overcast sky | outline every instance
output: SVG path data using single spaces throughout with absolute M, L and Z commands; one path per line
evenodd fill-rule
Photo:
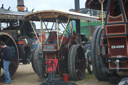
M 29 11 L 33 9 L 36 11 L 39 10 L 50 10 L 55 9 L 60 10 L 67 11 L 72 8 L 74 8 L 74 0 L 24 0 L 25 7 L 26 6 L 29 10 Z M 12 10 L 16 10 L 14 11 L 18 10 L 16 8 L 17 4 L 17 0 L 0 0 L 0 7 L 3 3 L 4 4 L 4 8 L 6 8 L 7 9 L 10 5 L 11 9 Z M 83 8 L 85 7 L 85 1 L 87 0 L 80 0 L 80 7 Z

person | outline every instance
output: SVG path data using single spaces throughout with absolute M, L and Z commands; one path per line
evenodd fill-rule
M 2 60 L 1 57 L 2 59 L 1 52 L 1 48 L 0 50 L 0 75 L 1 77 L 1 72 L 2 64 Z
M 3 54 L 1 59 L 3 60 L 3 65 L 5 78 L 5 82 L 6 84 L 10 84 L 12 82 L 10 77 L 9 70 L 9 66 L 11 62 L 12 54 L 11 48 L 4 43 L 6 42 L 1 41 L 0 43 L 0 47 L 2 50 Z
M 31 44 L 33 45 L 33 49 L 39 48 L 38 47 L 39 45 L 37 40 L 36 40 Z

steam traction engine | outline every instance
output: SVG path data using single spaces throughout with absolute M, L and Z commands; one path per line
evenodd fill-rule
M 77 24 L 76 28 L 77 30 L 75 34 L 75 30 L 74 32 L 72 22 L 74 20 L 79 22 L 80 19 L 89 19 L 96 20 L 97 18 L 84 15 L 77 13 L 70 12 L 66 12 L 54 10 L 47 10 L 45 11 L 41 11 L 26 15 L 25 17 L 27 20 L 34 21 L 40 21 L 41 25 L 41 36 L 44 32 L 44 29 L 48 31 L 49 32 L 49 36 L 48 37 L 44 43 L 40 42 L 39 41 L 39 46 L 40 44 L 41 48 L 39 48 L 35 51 L 33 59 L 33 67 L 40 78 L 44 78 L 48 73 L 48 65 L 45 63 L 53 59 L 57 59 L 58 61 L 57 69 L 55 73 L 58 74 L 69 74 L 69 78 L 73 80 L 80 80 L 84 78 L 85 74 L 85 70 L 86 66 L 85 65 L 86 61 L 85 59 L 84 50 L 81 44 L 82 40 L 81 39 L 79 25 L 80 27 L 80 23 L 75 23 Z M 63 30 L 63 32 L 59 31 L 62 30 Z M 84 37 L 83 40 L 84 42 Z
M 103 6 L 106 11 L 105 26 L 103 26 L 103 29 L 99 28 L 96 29 L 94 35 L 93 34 L 92 47 L 92 63 L 94 72 L 97 79 L 101 81 L 105 81 L 112 77 L 116 77 L 119 75 L 123 75 L 119 73 L 122 71 L 123 72 L 128 71 L 128 42 L 127 44 L 128 39 L 127 35 L 128 33 L 127 29 L 128 29 L 127 23 L 128 17 L 128 6 L 127 8 L 128 1 L 126 0 L 99 0 L 100 1 L 104 1 L 104 6 L 102 2 L 101 4 L 102 6 L 101 8 L 103 9 Z M 89 0 L 86 2 L 86 6 L 89 8 L 96 9 L 100 9 L 100 4 L 98 1 L 98 0 L 93 0 L 93 2 L 92 2 Z M 94 8 L 93 6 L 95 5 L 96 7 Z M 126 74 L 125 75 L 126 77 Z
M 4 41 L 7 45 L 11 47 L 13 52 L 13 58 L 10 65 L 9 69 L 11 77 L 13 76 L 17 69 L 19 65 L 19 63 L 27 64 L 30 63 L 31 59 L 31 57 L 32 43 L 33 42 L 36 40 L 34 37 L 33 31 L 31 26 L 29 21 L 28 23 L 24 18 L 24 15 L 28 14 L 30 12 L 24 12 L 23 10 L 19 12 L 12 11 L 8 9 L 9 10 L 5 9 L 4 8 L 3 4 L 2 7 L 0 9 L 0 41 Z M 1 74 L 0 79 L 4 78 L 3 77 L 3 69 L 0 68 L 2 70 L 0 74 Z M 2 62 L 1 61 L 0 66 L 2 66 Z

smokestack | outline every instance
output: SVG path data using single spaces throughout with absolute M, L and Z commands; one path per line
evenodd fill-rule
M 80 5 L 79 0 L 75 0 L 75 12 L 79 12 L 80 14 Z M 80 34 L 80 20 L 76 20 L 76 32 Z
M 80 12 L 80 5 L 79 0 L 75 0 L 75 12 Z
M 17 5 L 18 3 L 17 7 L 18 11 L 24 11 L 25 6 L 24 5 L 24 0 L 17 0 Z

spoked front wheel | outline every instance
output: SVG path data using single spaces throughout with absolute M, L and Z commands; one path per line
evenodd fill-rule
M 68 68 L 69 78 L 72 80 L 82 80 L 85 76 L 85 70 L 86 66 L 85 63 L 86 65 L 86 60 L 84 54 L 84 49 L 82 47 L 82 45 L 81 47 L 78 43 L 78 45 L 72 45 L 69 52 L 68 57 Z

